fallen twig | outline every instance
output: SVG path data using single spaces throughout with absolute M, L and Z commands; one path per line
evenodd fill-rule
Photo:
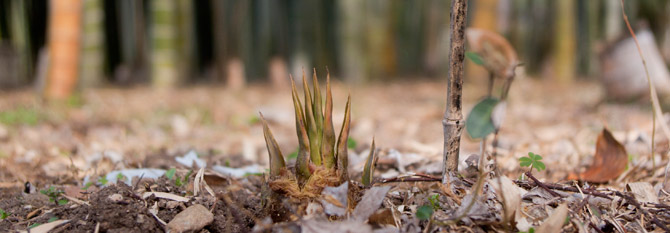
M 525 175 L 530 178 L 534 181 L 536 185 L 544 189 L 552 195 L 552 196 L 557 197 L 564 197 L 552 190 L 543 183 L 541 182 L 532 175 L 531 172 L 527 171 L 529 172 L 525 172 Z
M 555 190 L 565 191 L 578 193 L 579 191 L 577 188 L 569 186 L 565 186 L 557 184 L 547 183 L 543 183 L 546 187 L 550 189 Z M 609 199 L 607 200 L 612 200 L 613 198 L 608 195 L 604 193 L 602 193 L 597 190 L 591 190 L 585 189 L 587 190 L 582 190 L 583 193 L 588 194 L 599 197 Z M 532 187 L 529 183 L 522 181 L 518 181 L 518 180 L 514 182 L 521 187 L 528 189 L 532 188 Z
M 670 232 L 670 228 L 669 228 L 665 225 L 658 219 L 654 216 L 649 213 L 646 209 L 642 208 L 639 202 L 632 197 L 623 193 L 618 191 L 614 191 L 615 194 L 623 198 L 629 203 L 634 205 L 642 214 L 647 216 L 651 218 L 651 220 L 654 224 L 658 226 L 666 232 Z

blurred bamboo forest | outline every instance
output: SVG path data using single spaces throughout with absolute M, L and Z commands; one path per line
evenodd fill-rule
M 450 2 L 443 0 L 410 1 L 400 0 L 250 0 L 50 0 L 0 0 L 0 87 L 7 88 L 34 86 L 52 96 L 64 96 L 79 88 L 107 85 L 150 84 L 160 88 L 195 83 L 217 83 L 237 87 L 249 82 L 268 81 L 278 85 L 285 81 L 288 73 L 299 74 L 302 67 L 323 70 L 326 66 L 334 76 L 349 82 L 383 81 L 393 79 L 446 78 L 446 69 Z M 569 82 L 577 77 L 593 77 L 599 74 L 598 54 L 609 44 L 626 36 L 619 0 L 481 0 L 469 2 L 469 26 L 498 31 L 511 41 L 523 61 L 527 74 L 542 76 L 547 68 L 556 79 Z M 664 0 L 626 1 L 627 13 L 634 27 L 650 27 L 666 61 L 670 60 L 670 4 Z

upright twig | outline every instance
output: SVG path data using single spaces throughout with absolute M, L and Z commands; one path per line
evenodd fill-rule
M 634 32 L 630 24 L 627 16 L 624 9 L 624 0 L 621 0 L 622 15 L 628 29 L 635 43 L 643 65 L 645 72 L 646 78 L 648 82 L 650 92 L 650 96 L 652 104 L 652 127 L 651 150 L 651 159 L 654 167 L 655 167 L 654 152 L 655 135 L 656 123 L 656 118 L 661 118 L 661 127 L 667 139 L 670 140 L 670 128 L 664 120 L 662 115 L 663 113 L 659 103 L 658 95 L 650 77 L 646 61 L 643 55 L 640 45 Z
M 464 46 L 464 39 L 465 25 L 467 14 L 467 0 L 453 0 L 451 4 L 450 31 L 449 71 L 449 78 L 447 91 L 446 110 L 444 114 L 443 121 L 444 138 L 443 169 L 442 182 L 447 183 L 450 177 L 457 171 L 460 146 L 460 140 L 464 124 L 462 112 L 462 95 L 464 56 L 465 51 Z

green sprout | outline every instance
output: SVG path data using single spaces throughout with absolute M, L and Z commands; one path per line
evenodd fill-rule
M 439 200 L 439 194 L 434 194 L 428 198 L 430 203 L 431 203 L 431 208 L 432 206 L 433 210 L 437 210 L 440 209 Z
M 416 212 L 416 217 L 421 220 L 425 220 L 430 219 L 434 211 L 432 207 L 428 205 L 424 205 L 424 206 L 419 207 Z
M 0 208 L 0 219 L 7 219 L 5 218 L 9 217 L 10 213 L 5 211 L 4 210 Z
M 532 152 L 529 152 L 527 157 L 522 157 L 519 159 L 520 163 L 520 166 L 525 167 L 529 167 L 529 170 L 533 170 L 531 169 L 534 168 L 539 172 L 545 169 L 546 169 L 545 165 L 542 161 L 541 163 L 542 158 L 541 156 Z
M 101 184 L 104 186 L 105 185 L 109 182 L 108 181 L 106 177 L 107 176 L 103 176 L 98 179 L 98 180 L 100 183 Z
M 49 197 L 49 201 L 54 203 L 58 205 L 64 205 L 68 203 L 68 199 L 62 197 L 63 192 L 65 191 L 55 189 L 52 185 L 49 189 L 41 190 L 39 192 Z
M 165 174 L 165 175 L 168 180 L 172 180 L 172 179 L 174 176 L 176 172 L 176 169 L 174 168 L 172 168 L 168 170 Z

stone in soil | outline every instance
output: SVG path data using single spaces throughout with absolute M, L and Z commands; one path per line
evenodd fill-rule
M 191 206 L 186 209 L 178 214 L 167 224 L 168 232 L 181 232 L 196 231 L 210 224 L 214 219 L 213 215 L 207 208 L 202 205 L 197 204 L 192 206 Z

